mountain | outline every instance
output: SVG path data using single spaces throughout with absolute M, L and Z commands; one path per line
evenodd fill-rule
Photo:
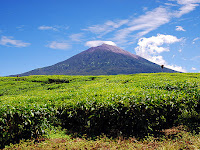
M 27 72 L 21 74 L 20 76 L 37 75 L 111 75 L 124 74 L 145 73 L 169 72 L 171 73 L 176 72 L 176 71 L 167 68 L 163 68 L 163 69 L 158 65 L 147 60 L 139 56 L 133 54 L 118 47 L 105 44 L 103 44 L 103 45 L 95 47 L 90 48 L 66 60 L 53 65 L 48 67 L 40 68 Z

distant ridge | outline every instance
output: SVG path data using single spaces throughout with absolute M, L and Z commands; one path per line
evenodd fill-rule
M 147 60 L 137 55 L 135 55 L 118 47 L 105 44 L 96 47 L 92 47 L 66 60 L 50 66 L 42 68 L 35 69 L 31 71 L 20 74 L 20 76 L 37 75 L 110 75 L 125 74 L 146 73 L 150 73 L 167 72 L 171 73 L 178 72 L 167 68 L 163 68 L 163 69 L 158 65 Z

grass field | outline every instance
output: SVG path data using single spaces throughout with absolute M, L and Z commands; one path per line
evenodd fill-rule
M 199 142 L 200 120 L 200 73 L 179 73 L 175 74 L 161 73 L 143 74 L 126 75 L 104 76 L 41 76 L 15 77 L 0 77 L 0 135 L 0 149 L 11 143 L 17 143 L 22 139 L 38 139 L 42 137 L 48 137 L 48 134 L 55 128 L 62 128 L 59 132 L 66 130 L 65 134 L 74 137 L 74 140 L 81 139 L 80 141 L 84 143 L 88 142 L 92 145 L 98 143 L 102 143 L 102 140 L 108 140 L 116 146 L 118 137 L 126 138 L 121 141 L 130 145 L 131 141 L 130 137 L 135 137 L 135 140 L 142 139 L 149 135 L 154 135 L 154 137 L 160 135 L 162 130 L 183 125 L 191 132 L 196 132 L 197 135 L 190 135 L 189 132 L 184 132 L 184 135 L 188 134 L 191 139 L 197 139 L 197 143 Z M 65 138 L 64 142 L 60 143 L 72 142 L 72 139 Z M 87 140 L 82 137 L 85 137 L 97 140 Z M 98 139 L 103 133 L 106 137 Z M 21 143 L 22 147 L 28 143 Z M 194 145 L 199 148 L 199 144 Z M 58 141 L 63 138 L 59 137 Z M 110 138 L 114 138 L 112 141 Z

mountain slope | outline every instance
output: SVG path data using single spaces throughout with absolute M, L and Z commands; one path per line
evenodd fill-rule
M 103 45 L 95 47 L 89 48 L 89 49 L 78 54 L 64 61 L 58 63 L 54 65 L 42 68 L 37 69 L 21 74 L 21 76 L 34 75 L 55 75 L 53 74 L 62 75 L 109 75 L 124 74 L 145 73 L 168 72 L 172 73 L 177 71 L 165 68 L 163 69 L 158 65 L 147 60 L 139 56 L 133 54 L 118 47 L 105 44 L 103 44 Z

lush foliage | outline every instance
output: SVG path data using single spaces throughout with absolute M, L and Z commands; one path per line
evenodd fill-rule
M 173 126 L 182 124 L 186 125 L 191 129 L 199 133 L 200 115 L 200 74 L 167 74 L 162 73 L 158 74 L 141 74 L 127 75 L 105 76 L 41 76 L 15 77 L 0 77 L 0 139 L 1 147 L 3 147 L 11 142 L 17 142 L 21 139 L 37 138 L 41 135 L 45 133 L 45 129 L 49 128 L 49 126 L 61 126 L 70 132 L 80 134 L 95 135 L 99 135 L 103 133 L 109 136 L 144 136 L 150 133 L 155 133 L 165 128 L 169 128 Z

